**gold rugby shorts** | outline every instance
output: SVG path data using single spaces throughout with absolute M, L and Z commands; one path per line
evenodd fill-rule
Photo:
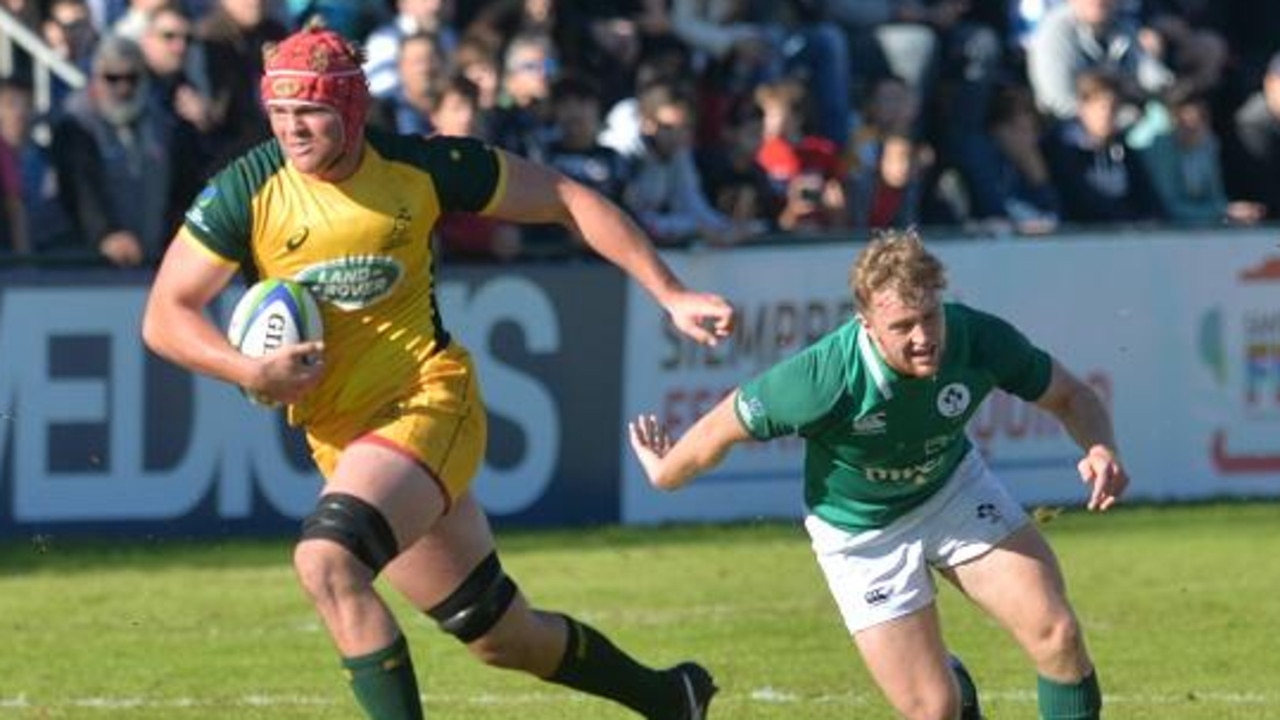
M 322 428 L 308 428 L 308 438 L 314 459 L 323 476 L 330 477 L 344 448 L 356 442 L 375 442 L 395 449 L 416 460 L 441 487 L 451 503 L 469 488 L 484 456 L 487 433 L 487 418 L 475 370 L 469 353 L 456 341 L 428 359 L 417 386 L 407 394 L 372 409 L 356 422 L 344 417 L 345 432 L 327 432 Z

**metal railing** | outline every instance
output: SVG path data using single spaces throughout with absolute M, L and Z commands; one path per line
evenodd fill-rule
M 20 48 L 33 58 L 33 98 L 36 111 L 42 114 L 50 111 L 53 101 L 53 80 L 54 76 L 73 88 L 83 87 L 86 77 L 81 70 L 58 55 L 44 41 L 40 36 L 30 30 L 24 23 L 5 8 L 0 7 L 0 77 L 9 78 L 15 73 L 15 49 Z

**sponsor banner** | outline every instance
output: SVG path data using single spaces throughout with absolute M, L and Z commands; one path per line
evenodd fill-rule
M 1005 317 L 1099 391 L 1114 413 L 1122 451 L 1134 477 L 1132 498 L 1150 500 L 1280 495 L 1280 251 L 1273 237 L 1263 232 L 1233 232 L 1218 238 L 1154 232 L 1127 238 L 1082 235 L 1031 242 L 937 242 L 932 247 L 949 267 L 950 296 Z M 717 289 L 733 299 L 742 316 L 732 342 L 710 350 L 679 338 L 653 318 L 640 315 L 628 322 L 623 422 L 641 412 L 655 412 L 679 432 L 728 391 L 851 316 L 847 274 L 859 244 L 747 248 L 728 253 L 693 253 L 668 257 L 691 286 Z M 802 445 L 796 438 L 737 447 L 717 469 L 678 493 L 663 494 L 649 488 L 632 456 L 621 458 L 623 521 L 724 520 L 801 514 Z M 1017 496 L 1028 504 L 1077 504 L 1084 498 L 1074 467 L 1080 453 L 1052 417 L 1001 392 L 990 396 L 970 424 L 970 433 Z
M 234 387 L 184 372 L 145 351 L 138 335 L 148 276 L 109 270 L 7 274 L 0 288 L 0 538 L 44 532 L 103 532 L 198 535 L 291 531 L 312 506 L 320 483 L 297 433 L 283 425 L 281 413 L 252 407 Z M 617 521 L 619 485 L 600 472 L 615 468 L 621 439 L 617 429 L 623 283 L 619 276 L 584 264 L 572 266 L 533 266 L 499 272 L 482 268 L 452 268 L 437 290 L 446 323 L 475 355 L 491 418 L 490 451 L 474 491 L 497 521 L 531 526 Z M 218 308 L 223 327 L 236 297 L 229 291 Z

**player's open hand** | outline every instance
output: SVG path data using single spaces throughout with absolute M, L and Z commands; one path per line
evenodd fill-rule
M 717 294 L 681 291 L 666 302 L 666 308 L 677 328 L 699 343 L 711 346 L 717 345 L 720 339 L 728 336 L 732 331 L 735 318 L 734 308 L 722 297 Z
M 628 424 L 630 442 L 633 450 L 651 484 L 657 486 L 663 459 L 673 446 L 673 441 L 665 425 L 659 422 L 654 414 L 642 414 Z
M 1126 471 L 1113 451 L 1104 445 L 1093 445 L 1078 463 L 1078 471 L 1083 482 L 1091 486 L 1090 496 L 1087 503 L 1087 508 L 1092 511 L 1104 511 L 1110 508 L 1126 490 L 1129 480 Z

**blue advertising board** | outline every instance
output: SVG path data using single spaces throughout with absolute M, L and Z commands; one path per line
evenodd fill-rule
M 312 505 L 320 483 L 299 433 L 284 424 L 281 413 L 251 406 L 233 386 L 189 374 L 152 354 L 140 343 L 139 326 L 150 275 L 113 270 L 65 269 L 54 271 L 7 270 L 0 277 L 0 539 L 47 534 L 117 534 L 191 537 L 291 533 Z M 619 484 L 615 473 L 623 433 L 618 426 L 625 286 L 622 276 L 604 264 L 582 263 L 509 268 L 457 267 L 448 269 L 437 290 L 446 324 L 476 357 L 491 422 L 490 448 L 474 490 L 497 524 L 536 526 L 617 522 L 619 515 Z M 216 309 L 223 324 L 236 296 L 229 289 Z

